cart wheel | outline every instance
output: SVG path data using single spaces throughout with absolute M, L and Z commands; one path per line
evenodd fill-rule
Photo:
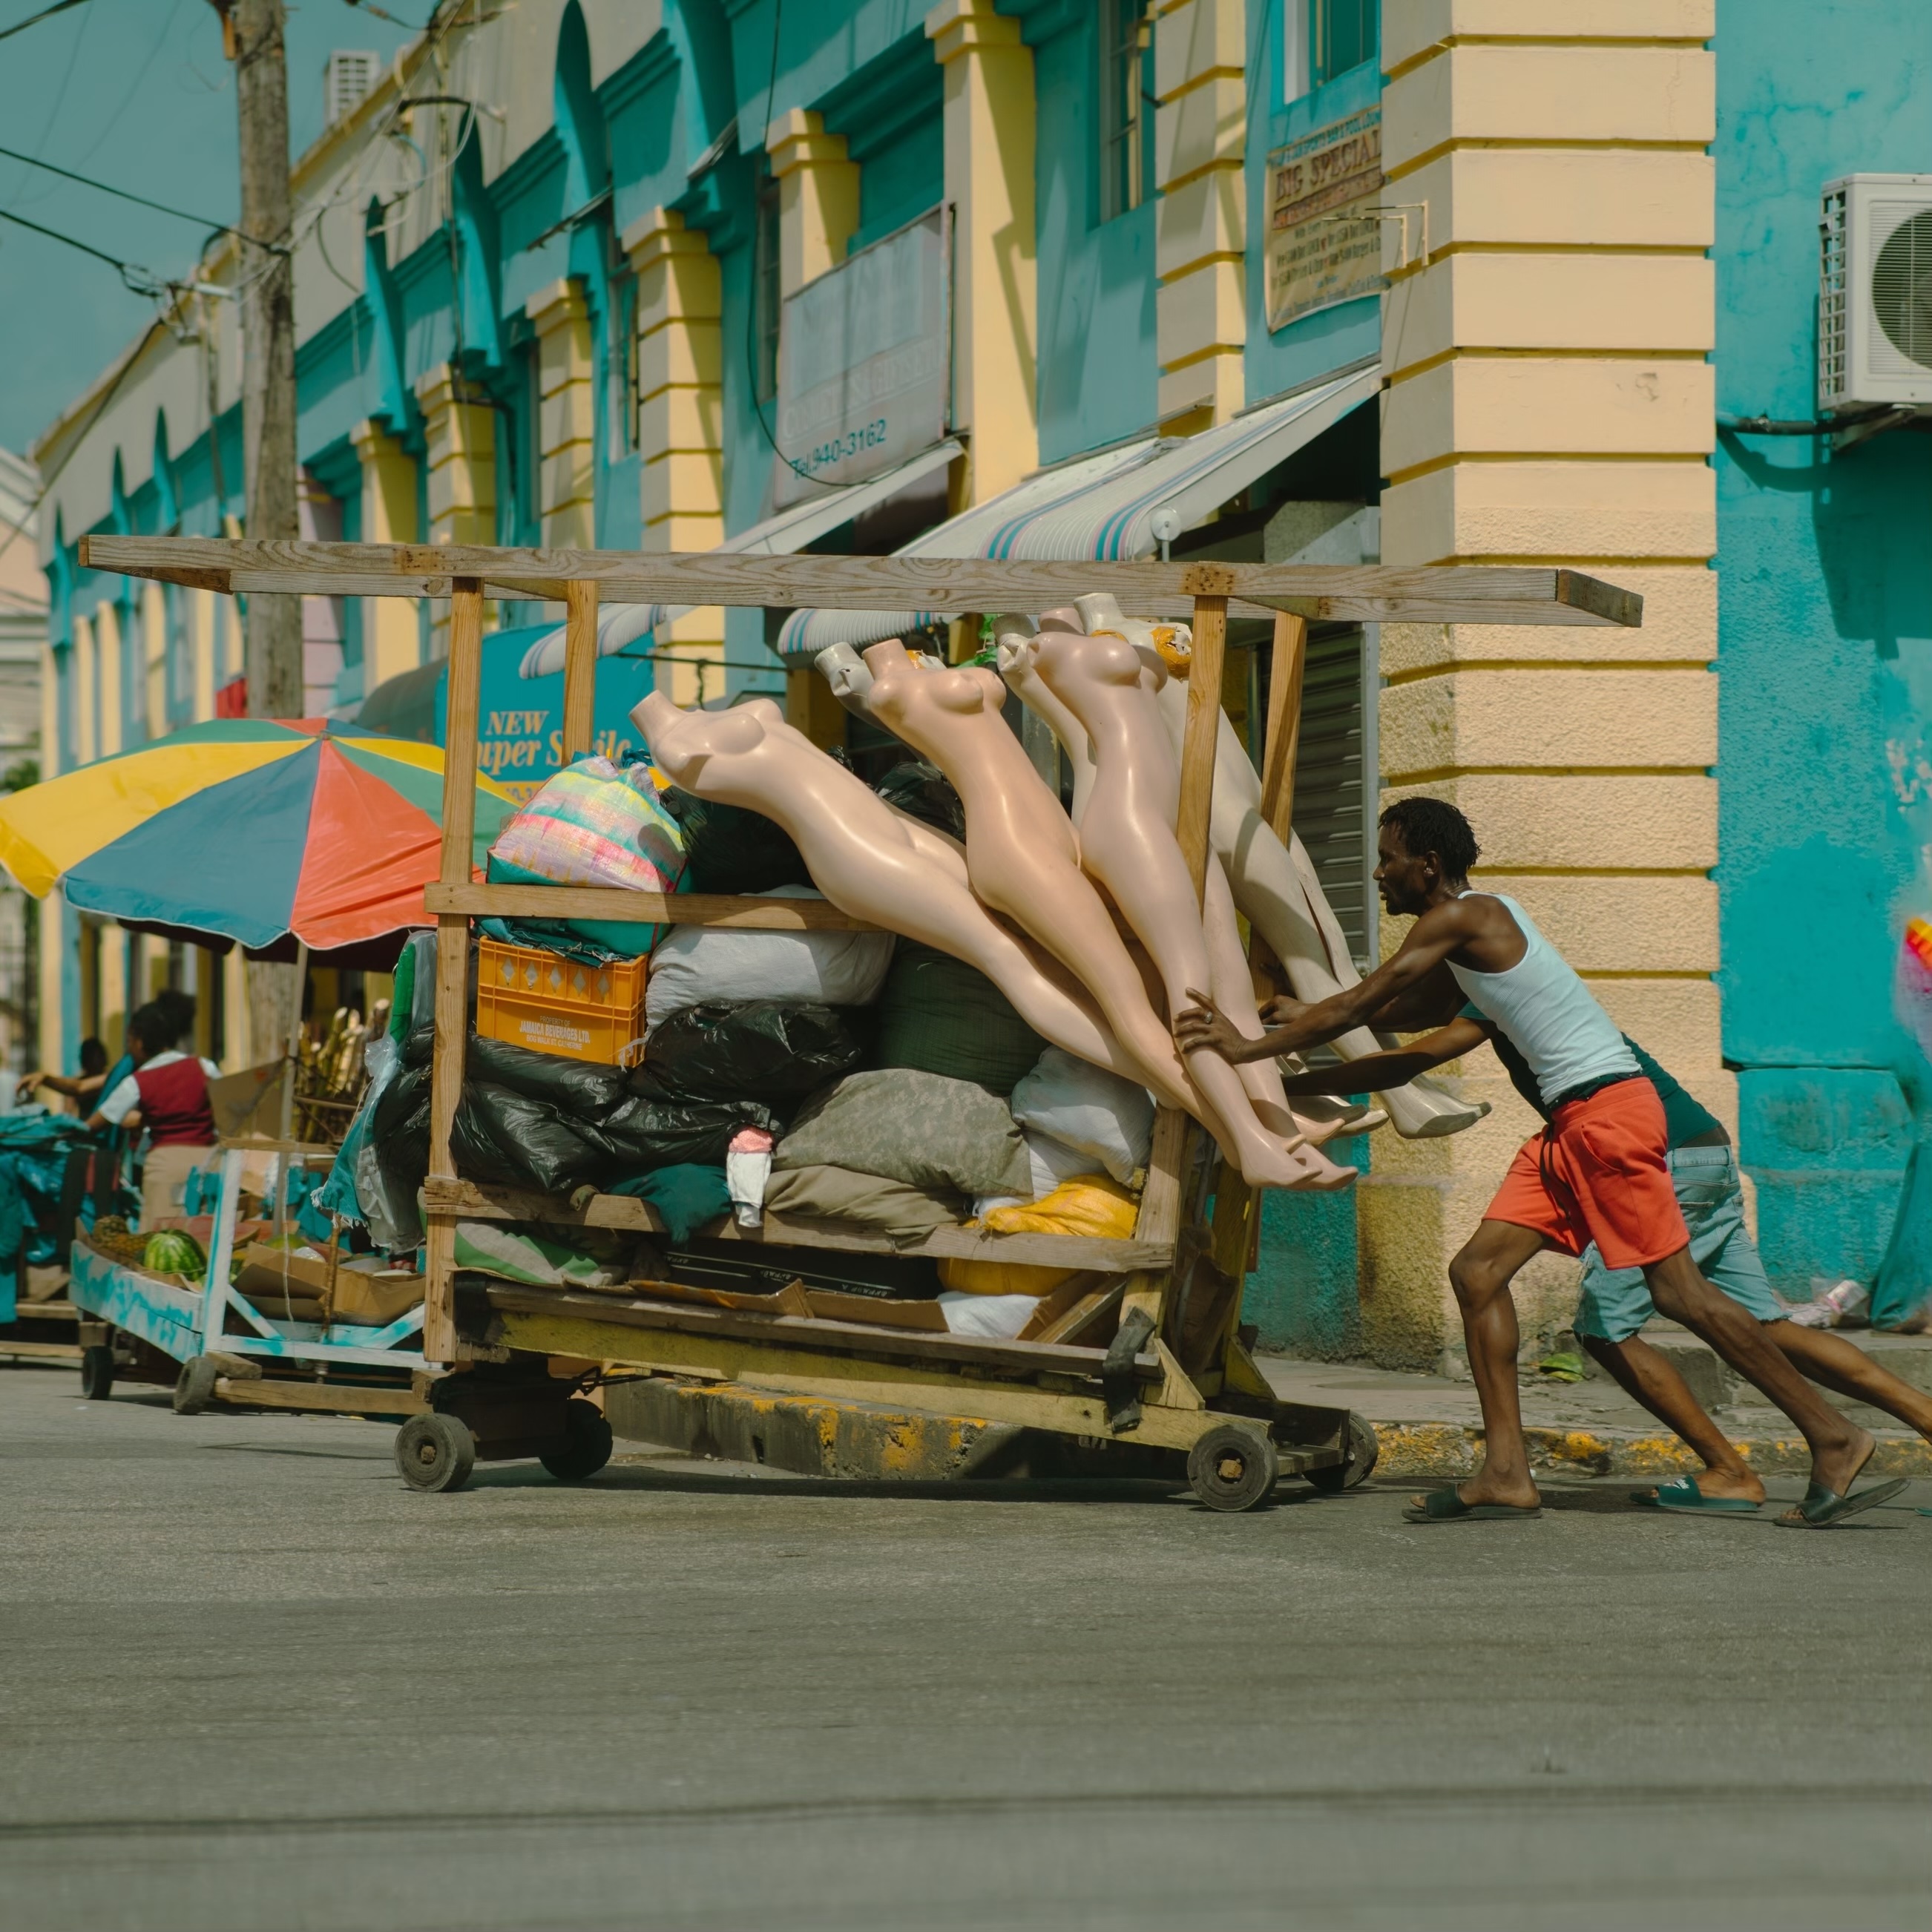
M 1358 1413 L 1352 1412 L 1348 1415 L 1345 1461 L 1341 1464 L 1303 1472 L 1306 1480 L 1316 1490 L 1324 1494 L 1336 1494 L 1364 1483 L 1372 1472 L 1378 1458 L 1379 1442 L 1372 1425 Z
M 447 1414 L 432 1413 L 412 1417 L 404 1424 L 395 1439 L 394 1454 L 398 1470 L 407 1486 L 424 1492 L 452 1492 L 464 1486 L 474 1468 L 476 1442 L 470 1427 L 460 1418 Z
M 217 1365 L 206 1356 L 194 1356 L 184 1363 L 176 1384 L 172 1400 L 173 1408 L 178 1414 L 195 1414 L 205 1412 L 212 1403 L 219 1372 Z
M 613 1451 L 614 1439 L 611 1426 L 600 1410 L 588 1401 L 573 1399 L 566 1404 L 564 1438 L 561 1447 L 539 1456 L 543 1466 L 554 1478 L 564 1481 L 580 1481 L 594 1475 L 608 1464 Z
M 1273 1443 L 1258 1428 L 1222 1424 L 1198 1438 L 1188 1454 L 1189 1481 L 1197 1498 L 1210 1509 L 1231 1512 L 1251 1510 L 1270 1495 L 1278 1476 L 1278 1461 Z
M 81 1392 L 85 1400 L 105 1400 L 110 1396 L 114 1378 L 114 1363 L 111 1348 L 104 1345 L 94 1345 L 83 1350 L 80 1366 Z

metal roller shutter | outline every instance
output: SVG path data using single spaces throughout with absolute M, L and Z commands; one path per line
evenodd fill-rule
M 1306 649 L 1300 736 L 1298 748 L 1293 823 L 1312 862 L 1358 968 L 1365 971 L 1375 956 L 1370 938 L 1378 910 L 1370 880 L 1369 813 L 1364 790 L 1364 633 L 1358 628 L 1310 636 Z

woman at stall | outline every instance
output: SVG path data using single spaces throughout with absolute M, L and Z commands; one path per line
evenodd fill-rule
M 216 1136 L 207 1082 L 219 1072 L 212 1062 L 182 1053 L 177 1043 L 185 1030 L 179 1004 L 156 1000 L 138 1010 L 128 1021 L 125 1049 L 134 1070 L 108 1091 L 87 1122 L 91 1130 L 114 1129 L 131 1133 L 144 1128 L 149 1141 L 142 1177 L 141 1225 L 145 1230 L 183 1212 L 184 1189 L 188 1174 L 212 1153 Z

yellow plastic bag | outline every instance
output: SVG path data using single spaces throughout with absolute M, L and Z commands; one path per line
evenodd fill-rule
M 937 1268 L 943 1288 L 950 1291 L 982 1295 L 1023 1294 L 1040 1298 L 1061 1284 L 1078 1270 L 993 1260 L 942 1258 Z
M 1001 1233 L 1034 1232 L 1117 1239 L 1130 1238 L 1134 1232 L 1139 1205 L 1136 1197 L 1103 1174 L 1070 1178 L 1042 1199 L 1030 1204 L 997 1208 L 985 1215 L 983 1225 L 990 1231 Z

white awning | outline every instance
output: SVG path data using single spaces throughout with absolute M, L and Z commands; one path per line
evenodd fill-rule
M 1151 438 L 1045 471 L 916 538 L 897 554 L 1009 560 L 1129 560 L 1148 556 L 1213 512 L 1379 391 L 1380 368 L 1372 365 L 1333 377 L 1188 438 Z M 800 610 L 788 618 L 774 647 L 782 657 L 811 657 L 835 643 L 868 645 L 958 613 Z
M 943 468 L 962 453 L 962 444 L 950 438 L 878 477 L 825 492 L 728 538 L 716 548 L 718 551 L 742 554 L 794 554 L 917 481 Z M 599 616 L 598 656 L 612 656 L 692 608 L 645 604 L 614 606 Z M 560 625 L 533 643 L 520 664 L 520 676 L 530 679 L 556 674 L 565 667 L 565 630 Z

